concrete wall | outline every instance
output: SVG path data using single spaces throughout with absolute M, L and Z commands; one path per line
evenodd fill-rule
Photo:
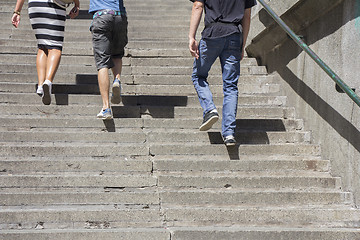
M 298 118 L 304 119 L 306 129 L 312 131 L 312 142 L 321 144 L 323 158 L 331 160 L 333 175 L 342 177 L 344 190 L 353 191 L 355 204 L 360 207 L 360 109 L 346 94 L 337 92 L 333 80 L 308 56 L 270 21 L 265 17 L 263 10 L 255 9 L 253 19 L 252 29 L 247 49 L 248 55 L 256 57 L 261 64 L 267 66 L 269 73 L 277 74 L 282 85 L 283 92 L 288 98 L 288 104 L 296 107 Z M 303 35 L 305 41 L 311 48 L 326 63 L 351 87 L 356 89 L 356 93 L 360 96 L 360 0 L 336 0 L 318 1 L 305 0 L 293 1 L 293 5 L 285 11 L 280 3 L 285 1 L 281 0 L 272 0 L 271 3 L 274 8 L 296 31 L 298 35 Z M 311 17 L 314 13 L 316 18 Z

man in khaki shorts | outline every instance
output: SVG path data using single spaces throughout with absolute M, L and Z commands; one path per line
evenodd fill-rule
M 115 104 L 119 104 L 121 100 L 121 86 L 120 77 L 122 69 L 122 58 L 124 55 L 124 48 L 128 42 L 127 33 L 127 25 L 128 25 L 125 6 L 124 8 L 123 0 L 90 0 L 90 4 L 89 13 L 93 14 L 93 21 L 90 27 L 90 30 L 92 34 L 93 48 L 96 65 L 98 72 L 98 82 L 103 104 L 101 111 L 97 116 L 97 118 L 105 120 L 112 119 L 113 115 L 110 107 L 109 98 L 109 94 L 110 84 L 109 80 L 108 69 L 112 70 L 114 77 L 112 89 L 111 103 Z

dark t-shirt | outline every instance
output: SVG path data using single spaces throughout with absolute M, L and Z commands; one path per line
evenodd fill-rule
M 244 15 L 245 9 L 250 8 L 256 5 L 256 0 L 189 0 L 193 2 L 198 1 L 204 3 L 205 19 L 205 28 L 202 33 L 202 38 L 216 38 L 228 36 L 234 33 L 239 33 L 241 28 L 238 27 Z

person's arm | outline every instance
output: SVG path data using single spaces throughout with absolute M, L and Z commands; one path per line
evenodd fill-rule
M 14 12 L 12 16 L 12 22 L 13 26 L 17 28 L 20 22 L 20 13 L 22 9 L 24 2 L 24 0 L 17 0 L 16 6 L 15 7 Z
M 76 18 L 79 14 L 80 4 L 79 0 L 74 0 L 74 3 L 75 5 L 69 13 L 69 15 L 71 19 Z
M 199 58 L 198 42 L 196 40 L 196 33 L 202 16 L 204 4 L 203 3 L 199 1 L 195 1 L 193 5 L 191 18 L 190 22 L 189 39 L 189 48 L 191 55 L 197 59 Z
M 246 43 L 250 28 L 251 16 L 251 8 L 246 8 L 245 11 L 244 16 L 241 22 L 241 23 L 243 30 L 243 44 L 242 55 L 241 59 L 243 59 L 244 55 L 245 47 Z

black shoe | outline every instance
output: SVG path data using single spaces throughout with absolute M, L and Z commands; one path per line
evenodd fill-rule
M 210 111 L 206 113 L 204 117 L 203 122 L 199 129 L 201 131 L 206 131 L 210 129 L 211 129 L 212 125 L 219 119 L 219 116 L 217 112 L 210 112 Z
M 234 146 L 236 145 L 236 141 L 233 135 L 230 135 L 224 138 L 224 142 L 227 147 L 230 146 Z

